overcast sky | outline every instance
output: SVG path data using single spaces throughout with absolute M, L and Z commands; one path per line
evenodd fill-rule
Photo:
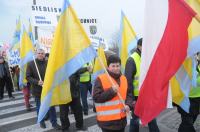
M 128 18 L 130 20 L 131 24 L 138 35 L 140 38 L 142 35 L 143 25 L 144 1 L 146 0 L 70 0 L 70 2 L 74 8 L 79 18 L 96 18 L 99 20 L 98 23 L 98 28 L 101 35 L 101 36 L 106 38 L 107 40 L 111 37 L 113 33 L 118 31 L 120 26 L 120 20 L 121 10 L 123 10 L 125 14 Z M 31 14 L 31 10 L 32 0 L 0 0 L 0 6 L 1 4 L 0 13 L 0 18 L 1 22 L 0 27 L 0 44 L 1 42 L 5 43 L 9 43 L 12 42 L 12 38 L 15 28 L 16 23 L 16 19 L 20 16 L 22 21 L 25 25 L 27 28 L 28 26 L 28 18 L 29 20 Z M 62 3 L 62 0 L 52 0 L 50 1 L 54 1 Z M 45 0 L 48 1 L 50 0 Z

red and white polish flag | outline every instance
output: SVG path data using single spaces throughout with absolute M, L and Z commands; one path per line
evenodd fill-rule
M 188 33 L 187 29 L 192 19 L 196 14 L 183 0 L 146 0 L 145 15 L 145 22 L 142 52 L 141 70 L 140 79 L 140 90 L 139 97 L 136 104 L 135 110 L 135 114 L 139 116 L 143 124 L 146 124 L 159 115 L 167 106 L 167 102 L 169 83 L 170 78 L 174 75 L 184 60 L 187 54 L 188 42 Z

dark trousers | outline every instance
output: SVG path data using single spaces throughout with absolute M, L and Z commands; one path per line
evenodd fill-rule
M 63 129 L 68 129 L 70 126 L 70 122 L 68 116 L 69 110 L 69 106 L 70 106 L 73 112 L 75 119 L 76 123 L 76 127 L 79 128 L 81 128 L 83 125 L 83 118 L 82 107 L 80 102 L 80 98 L 72 98 L 72 101 L 70 103 L 66 104 L 60 105 L 60 116 L 61 124 Z
M 17 90 L 20 91 L 19 82 L 19 75 L 16 74 L 17 78 Z
M 102 132 L 124 132 L 125 128 L 124 128 L 120 130 L 111 130 L 103 129 L 102 127 Z
M 4 96 L 4 89 L 5 85 L 8 93 L 9 98 L 10 97 L 12 97 L 12 91 L 13 87 L 12 82 L 10 77 L 3 77 L 5 78 L 0 78 L 0 98 L 3 98 Z
M 50 107 L 50 108 L 48 112 L 50 119 L 50 121 L 53 127 L 54 126 L 58 123 L 57 122 L 56 111 L 54 106 Z M 35 97 L 36 107 L 37 116 L 39 114 L 40 104 L 41 104 L 40 97 Z M 43 120 L 40 122 L 44 122 L 44 118 Z
M 134 114 L 134 112 L 132 112 L 133 114 L 132 115 L 132 119 L 130 121 L 130 125 L 129 132 L 139 132 L 139 117 Z M 150 132 L 159 132 L 159 130 L 156 119 L 153 119 L 152 121 L 148 123 L 149 131 Z
M 83 109 L 84 112 L 88 112 L 88 104 L 87 100 L 88 90 L 91 94 L 92 90 L 92 84 L 89 82 L 85 82 L 87 83 L 80 83 L 79 87 L 80 85 L 80 91 L 82 103 Z
M 181 115 L 181 123 L 178 129 L 178 132 L 196 132 L 196 131 L 193 125 L 194 125 L 194 123 L 196 120 L 199 113 L 200 103 L 200 97 L 196 98 L 190 98 L 190 106 L 189 113 L 185 112 L 180 106 L 177 106 L 177 109 L 178 111 Z

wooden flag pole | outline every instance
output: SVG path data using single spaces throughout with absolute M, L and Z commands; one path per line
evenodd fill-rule
M 41 76 L 39 72 L 37 64 L 35 60 L 35 57 L 33 56 L 34 63 L 39 77 L 40 81 L 42 81 Z
M 200 24 L 200 15 L 197 13 L 195 17 L 195 18 Z M 199 6 L 200 6 L 200 1 L 197 1 Z
M 107 77 L 108 75 L 109 81 L 113 84 L 111 85 L 115 85 L 109 74 L 106 69 L 103 63 L 101 58 L 98 56 L 99 61 L 101 65 L 106 73 Z M 125 109 L 126 107 L 122 97 L 118 91 L 117 94 L 121 102 L 124 107 Z M 130 112 L 126 112 L 128 116 L 129 115 L 131 118 L 131 113 Z
M 197 14 L 193 17 L 200 23 L 200 16 Z M 190 3 L 189 5 L 186 1 L 185 4 L 191 8 L 194 12 L 197 12 L 195 11 L 194 10 L 190 5 Z M 198 0 L 197 0 L 197 2 L 200 2 Z M 199 5 L 200 3 L 198 3 Z
M 13 90 L 16 91 L 16 86 L 15 88 L 14 82 L 11 71 L 10 70 L 10 65 L 8 55 L 8 51 L 6 54 L 8 66 L 8 68 L 10 75 L 13 86 Z M 5 61 L 5 60 L 4 59 L 4 61 Z
M 11 77 L 11 81 L 12 81 L 14 91 L 16 91 L 16 86 L 15 88 L 13 77 L 11 71 L 10 70 L 10 66 L 9 68 L 9 72 Z
M 16 91 L 17 91 L 15 86 L 14 83 L 13 77 L 11 72 L 10 65 L 9 67 L 9 71 L 11 78 L 11 79 L 13 86 L 13 90 Z
M 200 16 L 197 14 L 195 17 L 195 18 L 200 24 Z

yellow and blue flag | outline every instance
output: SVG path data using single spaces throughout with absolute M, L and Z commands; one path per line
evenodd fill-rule
M 187 58 L 177 72 L 174 77 L 170 80 L 172 91 L 172 98 L 174 103 L 180 106 L 187 112 L 189 112 L 189 105 L 190 107 L 189 96 L 190 90 L 192 87 L 192 81 L 193 75 L 192 68 L 193 62 L 191 58 Z
M 200 45 L 199 47 L 200 39 L 200 26 L 199 22 L 195 19 L 193 19 L 191 24 L 190 25 L 188 30 L 189 34 L 189 40 L 190 38 L 188 52 L 188 56 L 191 56 L 200 51 Z M 187 3 L 198 13 L 196 14 L 200 14 L 200 0 L 187 0 Z
M 190 25 L 188 30 L 189 34 L 189 43 L 187 57 L 183 64 L 179 69 L 175 76 L 173 77 L 171 81 L 172 93 L 173 102 L 180 106 L 187 112 L 189 112 L 190 103 L 189 100 L 189 95 L 191 88 L 195 88 L 196 86 L 196 81 L 197 77 L 196 66 L 195 54 L 198 52 L 200 52 L 200 29 L 200 25 L 197 21 L 196 19 L 193 19 L 191 24 Z M 199 15 L 200 11 L 200 1 L 198 0 L 187 0 L 187 2 Z
M 86 63 L 92 61 L 96 56 L 96 52 L 93 48 L 89 39 L 73 9 L 68 0 L 65 0 L 62 12 L 56 29 L 52 47 L 49 58 L 44 81 L 41 98 L 41 104 L 39 113 L 38 118 L 38 123 L 42 120 L 48 111 L 51 106 L 62 104 L 68 104 L 71 100 L 71 96 L 68 78 Z
M 19 18 L 16 22 L 16 28 L 14 33 L 13 40 L 11 45 L 10 50 L 14 50 L 19 49 L 20 45 L 20 41 L 21 31 L 21 23 L 20 16 Z
M 22 36 L 21 40 L 20 51 L 20 64 L 19 62 L 20 68 L 19 84 L 20 87 L 26 86 L 24 85 L 27 85 L 26 75 L 26 71 L 27 63 L 33 60 L 34 53 L 34 49 L 32 43 L 32 42 L 29 37 L 28 33 L 26 31 L 24 27 Z
M 32 30 L 32 25 L 30 19 L 29 20 L 29 28 L 28 33 L 31 40 L 34 45 L 34 38 Z
M 104 69 L 99 61 L 99 60 L 97 57 L 94 62 L 93 74 L 92 74 L 91 78 L 91 82 L 94 83 L 94 82 L 98 76 L 100 74 L 104 73 Z M 105 67 L 107 67 L 107 62 L 104 50 L 100 45 L 97 51 L 98 57 L 100 57 Z
M 120 33 L 120 39 L 119 50 L 119 54 L 121 59 L 121 63 L 122 69 L 123 70 L 125 69 L 125 65 L 128 58 L 131 54 L 130 52 L 137 46 L 137 41 L 138 39 L 136 34 L 127 18 L 123 12 L 122 10 L 121 12 L 121 16 Z

